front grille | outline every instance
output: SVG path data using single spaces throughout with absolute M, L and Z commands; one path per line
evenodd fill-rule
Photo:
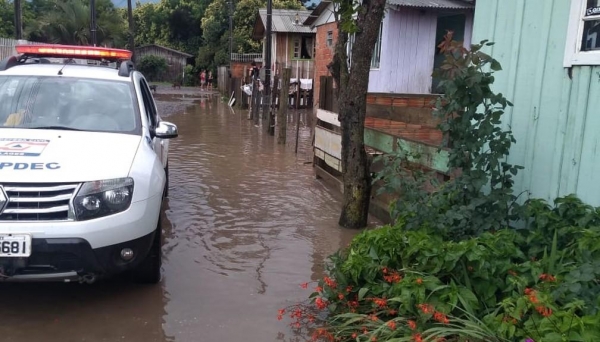
M 0 221 L 63 221 L 69 219 L 69 203 L 79 185 L 80 184 L 48 183 L 40 184 L 30 183 L 16 184 L 14 183 L 2 184 L 8 198 L 8 202 L 4 210 L 0 215 Z

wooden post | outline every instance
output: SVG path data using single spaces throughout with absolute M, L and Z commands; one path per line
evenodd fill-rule
M 296 110 L 296 134 L 295 151 L 296 155 L 298 151 L 299 129 L 300 115 L 300 111 L 298 110 Z
M 297 87 L 295 103 L 295 109 L 299 109 L 300 96 L 301 88 L 301 83 L 300 78 L 297 78 Z
M 287 117 L 289 97 L 289 86 L 291 75 L 291 68 L 287 67 L 283 69 L 282 81 L 282 85 L 280 90 L 279 101 L 279 106 L 277 115 L 278 135 L 277 144 L 286 144 L 287 122 Z
M 259 85 L 259 81 L 257 80 L 253 80 L 253 88 L 251 102 L 251 117 L 249 118 L 254 119 L 255 126 L 259 124 L 259 113 L 258 109 L 259 103 L 258 99 L 259 95 L 258 87 Z
M 269 135 L 274 136 L 275 132 L 275 118 L 274 107 L 276 103 L 278 92 L 279 76 L 275 74 L 274 81 L 274 82 L 272 86 L 272 100 L 267 115 L 268 119 L 267 132 Z

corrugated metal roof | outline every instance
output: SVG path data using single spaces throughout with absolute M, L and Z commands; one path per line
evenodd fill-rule
M 305 10 L 296 10 L 276 9 L 272 9 L 272 32 L 308 33 L 314 33 L 317 31 L 309 26 L 303 24 L 306 19 L 311 15 L 311 11 Z M 267 13 L 267 9 L 259 9 L 259 14 L 264 25 L 266 25 Z M 294 23 L 298 14 L 298 24 Z
M 476 7 L 471 1 L 449 0 L 388 0 L 387 2 L 388 4 L 406 7 L 429 8 L 452 9 L 472 9 Z
M 304 25 L 311 26 L 329 5 L 332 1 L 322 0 L 317 6 L 311 13 L 308 18 L 304 21 Z
M 180 51 L 166 47 L 156 44 L 148 44 L 138 47 L 136 47 L 136 50 L 145 48 L 150 47 L 158 47 L 158 48 L 166 50 L 186 57 L 189 58 L 193 57 L 193 55 Z

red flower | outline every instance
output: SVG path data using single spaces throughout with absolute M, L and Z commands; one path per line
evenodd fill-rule
M 428 304 L 419 304 L 418 306 L 424 314 L 430 314 L 434 312 L 434 309 L 432 305 Z
M 542 306 L 537 306 L 536 309 L 540 315 L 545 316 L 543 317 L 548 317 L 552 315 L 552 311 L 550 308 L 546 308 Z
M 282 320 L 283 316 L 285 313 L 285 309 L 280 309 L 279 311 L 278 309 L 278 314 L 277 318 L 278 320 Z
M 395 330 L 396 328 L 396 323 L 393 321 L 388 321 L 386 325 L 392 330 Z
M 318 309 L 322 310 L 326 308 L 327 306 L 327 302 L 325 301 L 320 297 L 318 297 L 315 301 L 315 303 Z
M 422 285 L 423 281 L 422 278 L 418 278 L 417 277 L 416 282 L 418 285 Z
M 441 323 L 445 324 L 449 324 L 449 321 L 447 317 L 443 313 L 439 312 L 435 312 L 433 316 L 435 320 Z
M 422 342 L 423 340 L 421 334 L 417 333 L 412 336 L 413 337 L 413 341 L 416 342 Z
M 344 294 L 340 293 L 339 295 L 338 293 L 338 297 L 340 300 L 344 299 Z
M 308 283 L 303 283 L 300 285 L 303 289 L 307 289 L 308 287 Z
M 387 305 L 387 300 L 384 298 L 377 298 L 373 299 L 374 303 L 381 308 L 386 307 Z
M 317 286 L 315 289 L 316 292 L 321 293 L 323 290 L 324 289 L 320 286 Z
M 412 320 L 408 320 L 407 323 L 408 327 L 412 330 L 415 330 L 417 327 L 416 322 Z
M 337 286 L 336 282 L 330 278 L 326 276 L 324 277 L 324 281 L 329 287 L 334 288 Z
M 541 274 L 539 277 L 540 280 L 545 281 L 553 282 L 557 280 L 556 279 L 554 276 L 547 274 Z

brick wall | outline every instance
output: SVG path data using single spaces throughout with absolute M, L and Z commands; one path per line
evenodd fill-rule
M 315 72 L 314 77 L 314 92 L 313 90 L 314 98 L 314 109 L 318 108 L 320 89 L 320 76 L 331 76 L 326 66 L 332 61 L 336 42 L 338 37 L 337 24 L 336 22 L 326 24 L 317 27 L 316 40 Z M 333 36 L 333 41 L 330 47 L 327 44 L 327 32 L 332 30 Z
M 249 73 L 252 67 L 251 62 L 232 62 L 231 65 L 231 77 L 236 78 L 242 78 L 245 76 L 249 76 Z M 257 62 L 256 64 L 258 68 L 261 68 L 262 64 L 263 63 Z M 244 67 L 246 67 L 246 71 L 247 73 L 248 74 L 244 75 Z

